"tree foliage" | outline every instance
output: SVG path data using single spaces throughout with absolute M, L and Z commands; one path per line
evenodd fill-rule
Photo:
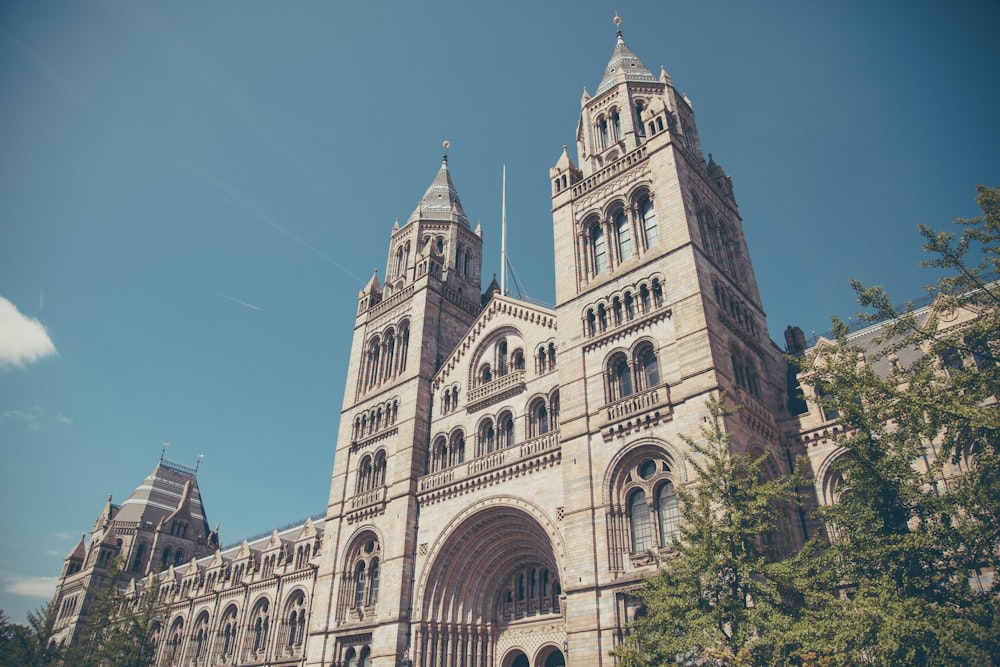
M 646 613 L 635 621 L 631 632 L 615 652 L 626 667 L 658 665 L 675 662 L 694 665 L 752 665 L 777 663 L 791 650 L 784 637 L 795 620 L 794 606 L 788 602 L 787 575 L 776 562 L 774 550 L 766 536 L 780 523 L 778 515 L 783 507 L 797 502 L 795 479 L 767 480 L 764 471 L 767 452 L 756 455 L 735 453 L 723 420 L 732 413 L 722 397 L 708 400 L 710 418 L 699 441 L 688 440 L 688 461 L 698 476 L 695 485 L 677 490 L 681 502 L 682 534 L 675 546 L 678 555 L 664 563 L 663 569 L 638 593 Z
M 879 336 L 861 349 L 841 321 L 834 320 L 834 340 L 798 360 L 802 379 L 817 386 L 820 406 L 839 415 L 833 437 L 838 453 L 831 466 L 838 502 L 817 509 L 814 516 L 829 532 L 814 536 L 799 553 L 779 563 L 764 556 L 761 537 L 779 526 L 774 508 L 793 499 L 794 480 L 767 482 L 761 476 L 762 459 L 731 453 L 722 400 L 710 404 L 712 419 L 701 442 L 689 442 L 699 481 L 679 491 L 684 525 L 677 555 L 638 594 L 646 609 L 615 653 L 627 667 L 669 664 L 712 665 L 992 665 L 1000 662 L 1000 582 L 990 576 L 1000 564 L 1000 281 L 1000 188 L 979 187 L 976 193 L 982 216 L 957 220 L 959 233 L 920 228 L 929 267 L 941 276 L 926 289 L 935 296 L 930 309 L 896 308 L 883 289 L 852 282 L 867 321 L 881 323 Z
M 154 662 L 157 636 L 164 619 L 164 609 L 158 604 L 157 593 L 159 584 L 157 575 L 153 575 L 142 589 L 128 590 L 124 585 L 127 579 L 122 569 L 120 559 L 116 558 L 110 561 L 102 581 L 91 592 L 93 597 L 87 618 L 82 628 L 80 642 L 67 652 L 65 667 L 150 667 Z
M 822 388 L 824 408 L 838 411 L 841 430 L 835 437 L 840 453 L 831 467 L 838 476 L 838 503 L 821 508 L 818 515 L 832 530 L 830 546 L 814 544 L 799 560 L 811 560 L 800 583 L 809 593 L 818 623 L 809 630 L 814 648 L 830 664 L 922 665 L 993 664 L 1000 651 L 997 597 L 976 589 L 978 573 L 996 571 L 1000 549 L 1000 417 L 997 401 L 1000 368 L 996 353 L 1000 338 L 1000 190 L 979 186 L 977 200 L 984 215 L 956 222 L 962 229 L 961 235 L 920 227 L 930 258 L 922 264 L 945 273 L 929 290 L 936 296 L 929 311 L 893 307 L 884 289 L 853 283 L 867 320 L 884 323 L 878 337 L 865 349 L 858 348 L 843 324 L 835 320 L 835 342 L 819 348 L 802 363 L 805 376 Z
M 0 667 L 46 667 L 50 665 L 60 665 L 64 652 L 52 642 L 55 614 L 51 604 L 47 604 L 37 610 L 28 614 L 28 625 L 10 624 L 0 610 Z

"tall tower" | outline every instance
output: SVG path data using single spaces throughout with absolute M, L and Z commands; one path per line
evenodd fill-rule
M 569 656 L 592 655 L 602 665 L 634 610 L 627 590 L 655 570 L 678 528 L 676 488 L 693 480 L 684 438 L 700 439 L 708 395 L 723 389 L 744 408 L 726 423 L 736 448 L 749 451 L 776 445 L 784 384 L 781 360 L 770 341 L 730 179 L 714 161 L 704 159 L 691 102 L 676 90 L 665 70 L 655 77 L 626 44 L 619 28 L 613 54 L 593 97 L 584 89 L 576 135 L 579 167 L 565 150 L 550 171 L 555 249 L 564 501 L 564 532 L 571 556 L 565 579 Z M 771 474 L 783 474 L 788 467 L 780 452 L 772 450 Z
M 481 229 L 471 229 L 448 170 L 447 155 L 431 184 L 404 226 L 394 225 L 390 236 L 384 286 L 376 273 L 360 293 L 334 463 L 324 545 L 314 601 L 307 664 L 394 664 L 407 648 L 417 528 L 417 478 L 426 472 L 432 396 L 431 380 L 439 364 L 463 336 L 480 310 Z

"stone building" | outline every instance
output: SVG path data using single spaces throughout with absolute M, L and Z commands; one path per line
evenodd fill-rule
M 71 642 L 85 608 L 83 590 L 113 554 L 121 555 L 140 587 L 154 569 L 163 568 L 161 596 L 168 613 L 159 639 L 159 664 L 472 667 L 612 666 L 611 653 L 635 611 L 630 593 L 657 568 L 679 526 L 675 488 L 693 481 L 684 438 L 699 439 L 709 395 L 724 389 L 745 408 L 725 421 L 736 448 L 748 452 L 769 451 L 769 474 L 787 475 L 792 458 L 810 446 L 804 438 L 785 436 L 800 423 L 788 412 L 788 367 L 770 339 L 730 177 L 703 152 L 691 103 L 675 89 L 667 72 L 652 73 L 625 43 L 620 33 L 595 94 L 583 93 L 574 160 L 566 146 L 550 171 L 557 304 L 552 309 L 503 295 L 494 283 L 481 295 L 482 235 L 469 223 L 445 160 L 408 220 L 389 233 L 384 282 L 375 274 L 359 295 L 326 517 L 223 551 L 205 518 L 194 471 L 163 461 L 120 508 L 108 502 L 90 536 L 68 558 L 56 597 L 61 639 Z M 801 544 L 811 527 L 795 515 L 777 537 L 787 549 Z

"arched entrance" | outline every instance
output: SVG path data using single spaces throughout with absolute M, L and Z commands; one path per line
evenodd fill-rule
M 463 664 L 469 667 L 533 667 L 543 643 L 540 636 L 543 627 L 551 643 L 553 629 L 563 628 L 560 574 L 551 535 L 530 512 L 534 508 L 494 503 L 473 509 L 455 522 L 432 552 L 432 560 L 418 594 L 420 605 L 415 611 L 415 665 L 421 667 L 442 667 L 453 664 Z M 538 629 L 538 644 L 521 643 Z

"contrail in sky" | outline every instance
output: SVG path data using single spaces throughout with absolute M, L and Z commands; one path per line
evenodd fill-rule
M 55 66 L 37 53 L 24 42 L 0 25 L 0 35 L 12 44 L 16 49 L 39 69 L 49 81 L 78 102 L 94 115 L 102 118 L 106 115 L 85 95 L 81 89 L 63 76 Z
M 218 296 L 238 304 L 257 311 L 262 311 L 262 308 L 228 295 L 215 290 L 209 290 L 214 294 Z

